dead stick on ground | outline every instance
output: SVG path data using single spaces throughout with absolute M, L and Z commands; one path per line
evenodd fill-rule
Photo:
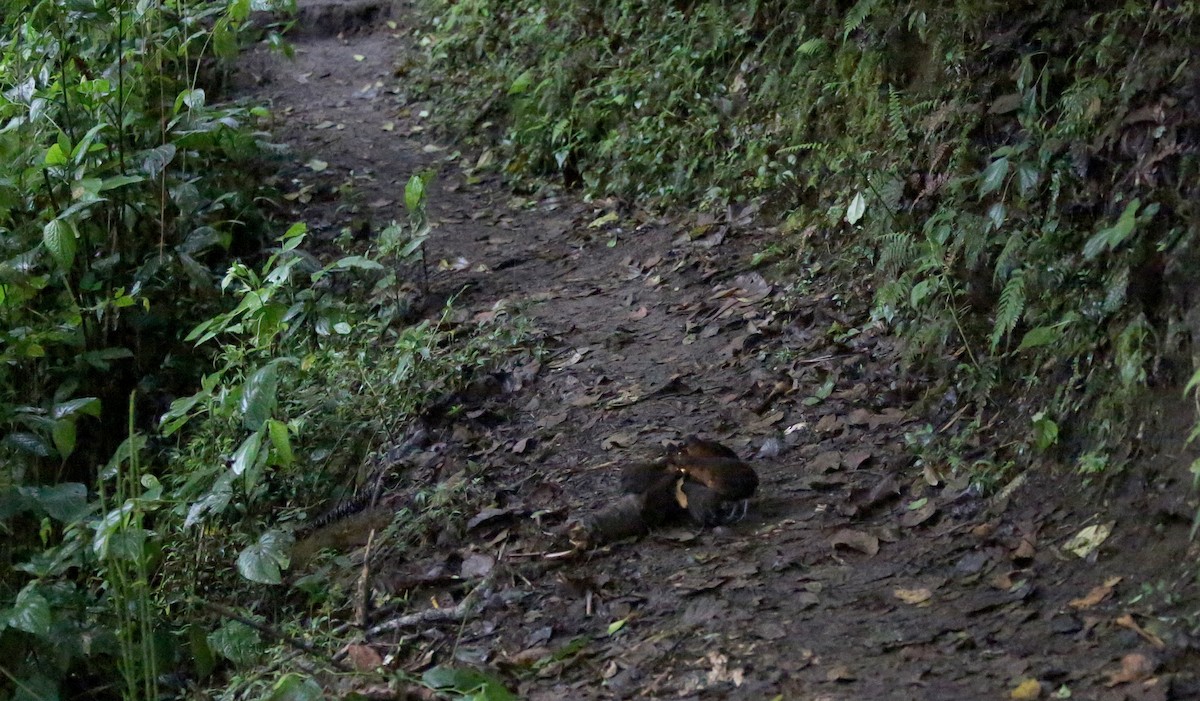
M 455 606 L 447 609 L 431 609 L 398 617 L 370 628 L 367 632 L 368 638 L 383 633 L 409 627 L 441 622 L 454 622 L 461 621 L 474 613 L 480 607 L 482 594 L 491 587 L 496 580 L 501 567 L 495 566 L 482 581 Z
M 375 529 L 370 530 L 364 554 L 362 567 L 356 593 L 356 603 L 354 612 L 356 625 L 360 628 L 365 628 L 367 624 L 370 588 L 370 566 L 371 552 Z
M 349 667 L 335 659 L 324 651 L 317 648 L 308 642 L 287 634 L 270 625 L 252 619 L 229 607 L 202 599 L 195 599 L 201 606 L 221 616 L 244 624 L 272 638 L 325 661 L 339 671 L 350 671 Z

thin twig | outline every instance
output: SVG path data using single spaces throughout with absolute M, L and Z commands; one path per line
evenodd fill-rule
M 443 609 L 435 608 L 394 618 L 367 630 L 366 635 L 370 637 L 404 628 L 442 622 L 455 622 L 460 621 L 475 613 L 482 604 L 481 599 L 484 592 L 491 588 L 497 578 L 501 567 L 496 565 L 483 580 L 454 607 Z
M 356 627 L 365 628 L 367 624 L 370 588 L 370 573 L 371 551 L 376 530 L 371 528 L 363 557 L 363 562 L 356 590 L 356 600 L 354 612 Z

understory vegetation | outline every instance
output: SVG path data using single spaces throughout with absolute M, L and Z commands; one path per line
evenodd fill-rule
M 778 237 L 760 257 L 789 261 L 799 280 L 812 262 L 834 260 L 835 275 L 873 274 L 872 321 L 899 333 L 910 369 L 931 379 L 924 397 L 931 414 L 958 420 L 955 432 L 914 435 L 925 463 L 991 484 L 1047 458 L 1073 465 L 1086 480 L 1104 479 L 1147 449 L 1140 441 L 1152 405 L 1176 414 L 1200 347 L 1200 128 L 1197 124 L 1200 4 L 1105 2 L 1086 10 L 1064 1 L 1009 6 L 966 0 L 949 3 L 883 0 L 733 3 L 720 1 L 581 3 L 564 0 L 426 0 L 424 44 L 436 80 L 427 86 L 463 138 L 474 139 L 513 179 L 543 178 L 648 206 L 696 206 L 717 212 L 749 206 L 776 216 Z
M 420 410 L 451 395 L 520 340 L 522 328 L 501 308 L 486 322 L 454 320 L 451 308 L 424 318 L 415 308 L 426 236 L 425 180 L 415 175 L 401 194 L 409 216 L 351 252 L 323 244 L 318 256 L 306 249 L 306 226 L 274 223 L 268 216 L 275 193 L 263 187 L 260 172 L 278 150 L 261 129 L 268 111 L 214 100 L 229 61 L 249 36 L 286 51 L 275 27 L 255 26 L 249 0 L 160 4 L 47 0 L 31 6 L 9 2 L 0 16 L 7 42 L 0 54 L 0 420 L 0 523 L 6 543 L 0 564 L 0 699 L 98 698 L 156 699 L 203 687 L 216 668 L 245 671 L 224 693 L 306 698 L 316 687 L 304 676 L 256 666 L 281 639 L 263 639 L 250 612 L 214 608 L 213 601 L 242 598 L 269 606 L 296 606 L 312 614 L 304 624 L 319 628 L 329 622 L 325 582 L 309 586 L 313 599 L 288 603 L 264 586 L 281 582 L 293 537 L 313 510 L 353 491 L 365 457 L 392 442 Z

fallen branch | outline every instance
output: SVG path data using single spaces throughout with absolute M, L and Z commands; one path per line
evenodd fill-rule
M 445 622 L 459 622 L 476 613 L 482 604 L 482 596 L 495 582 L 501 567 L 496 565 L 485 578 L 454 607 L 443 609 L 435 608 L 398 617 L 375 626 L 366 631 L 368 638 L 387 632 L 394 631 L 409 627 Z

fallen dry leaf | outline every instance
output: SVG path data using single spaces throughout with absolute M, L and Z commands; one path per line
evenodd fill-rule
M 1035 679 L 1025 679 L 1018 684 L 1010 693 L 1010 698 L 1019 701 L 1029 701 L 1040 698 L 1042 691 L 1042 687 L 1040 682 Z
M 877 537 L 865 532 L 848 529 L 843 529 L 834 534 L 830 540 L 830 545 L 835 548 L 841 546 L 856 550 L 870 556 L 877 554 L 879 550 L 879 541 Z
M 1090 526 L 1083 529 L 1064 544 L 1064 549 L 1069 551 L 1081 558 L 1085 558 L 1089 555 L 1105 541 L 1110 534 L 1115 522 Z
M 912 605 L 916 605 L 924 603 L 930 600 L 932 596 L 932 591 L 928 588 L 920 588 L 912 589 L 898 588 L 893 591 L 894 596 L 905 603 Z
M 712 668 L 707 675 L 709 683 L 715 683 L 728 681 L 733 683 L 735 687 L 741 686 L 744 680 L 744 668 L 739 668 L 729 669 L 727 656 L 712 650 L 708 654 L 708 659 L 712 666 Z
M 606 451 L 610 450 L 614 447 L 621 447 L 623 448 L 632 446 L 636 441 L 636 434 L 623 432 L 617 432 L 604 439 L 601 443 L 601 448 Z
M 1106 686 L 1111 687 L 1120 684 L 1141 681 L 1149 678 L 1154 672 L 1156 668 L 1155 662 L 1148 657 L 1138 653 L 1132 653 L 1124 656 L 1121 660 L 1121 666 L 1119 670 L 1109 674 L 1109 678 L 1106 682 Z
M 837 416 L 833 414 L 825 414 L 818 422 L 814 428 L 815 433 L 827 433 L 832 432 L 840 428 L 841 423 Z
M 632 320 L 640 320 L 645 318 L 649 314 L 649 310 L 646 306 L 642 306 L 637 310 L 628 314 L 628 318 Z
M 908 528 L 914 527 L 927 521 L 937 512 L 937 504 L 931 500 L 920 507 L 916 509 L 905 512 L 899 519 L 901 526 Z
M 481 553 L 473 553 L 463 560 L 460 571 L 460 575 L 464 578 L 477 578 L 485 576 L 492 570 L 495 564 L 495 560 L 492 556 Z
M 860 451 L 847 452 L 842 457 L 842 463 L 848 470 L 856 470 L 865 462 L 871 458 L 872 454 L 868 451 Z
M 848 682 L 853 681 L 857 678 L 847 665 L 839 664 L 829 669 L 826 676 L 828 681 L 837 682 Z
M 1156 648 L 1161 649 L 1165 647 L 1164 641 L 1159 637 L 1141 627 L 1133 618 L 1132 614 L 1125 614 L 1113 621 L 1118 625 L 1133 631 Z
M 1088 609 L 1100 603 L 1108 598 L 1112 595 L 1114 587 L 1124 578 L 1120 576 L 1114 576 L 1105 580 L 1103 584 L 1095 587 L 1085 596 L 1071 600 L 1068 604 L 1071 607 L 1078 610 Z
M 1011 554 L 1011 558 L 1015 560 L 1025 560 L 1032 559 L 1035 554 L 1035 547 L 1029 538 L 1023 538 L 1018 546 Z
M 826 451 L 817 455 L 808 462 L 808 468 L 822 473 L 832 471 L 838 469 L 842 463 L 842 454 L 838 451 Z
M 508 658 L 508 663 L 513 665 L 525 667 L 531 666 L 543 659 L 551 657 L 554 652 L 547 647 L 538 646 L 523 650 Z
M 354 669 L 360 672 L 368 672 L 376 670 L 383 665 L 383 660 L 380 654 L 371 646 L 358 644 L 349 644 L 345 649 L 346 655 L 349 659 Z

